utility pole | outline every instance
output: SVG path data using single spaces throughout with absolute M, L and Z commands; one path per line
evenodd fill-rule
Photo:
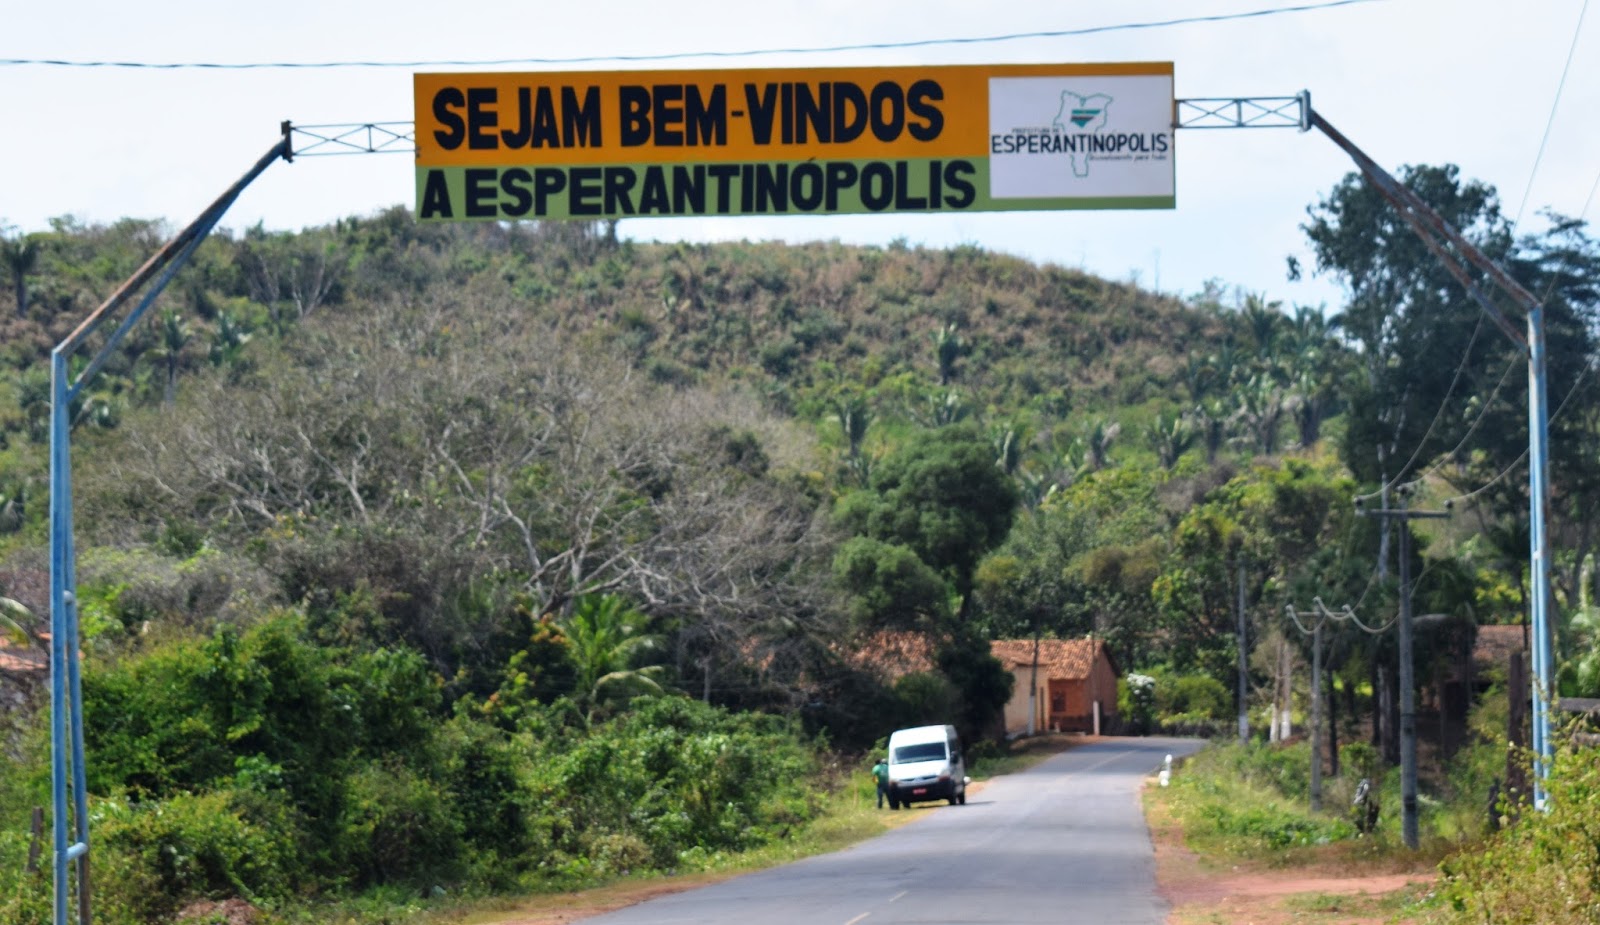
M 1321 810 L 1322 782 L 1321 711 L 1321 649 L 1323 621 L 1320 617 L 1313 630 L 1313 668 L 1311 692 L 1312 731 L 1311 738 L 1311 808 L 1313 812 Z
M 1313 813 L 1320 811 L 1322 799 L 1321 672 L 1322 630 L 1328 617 L 1319 597 L 1315 602 L 1319 611 L 1318 619 L 1312 625 L 1312 664 L 1310 738 L 1310 808 Z M 1286 613 L 1302 633 L 1306 632 L 1293 605 L 1286 605 Z
M 1444 518 L 1451 516 L 1448 511 L 1412 511 L 1407 508 L 1407 491 L 1397 491 L 1401 505 L 1396 509 L 1385 508 L 1375 511 L 1360 511 L 1360 515 L 1400 520 L 1398 535 L 1400 598 L 1399 605 L 1398 664 L 1400 708 L 1400 742 L 1402 781 L 1402 837 L 1407 847 L 1415 850 L 1419 847 L 1416 750 L 1415 695 L 1413 669 L 1409 520 Z
M 1237 560 L 1237 605 L 1238 693 L 1238 739 L 1241 746 L 1248 744 L 1249 732 L 1248 709 L 1248 667 L 1245 566 L 1242 555 Z

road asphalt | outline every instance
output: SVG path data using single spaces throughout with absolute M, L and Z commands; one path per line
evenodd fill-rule
M 666 896 L 587 921 L 592 925 L 929 925 L 936 923 L 1028 925 L 1162 925 L 1167 909 L 1156 890 L 1153 848 L 1137 796 L 1142 780 L 1158 771 L 1167 753 L 1179 758 L 1199 749 L 1200 741 L 1168 738 L 1103 738 L 1062 753 L 1025 772 L 996 778 L 968 796 L 967 805 L 916 804 L 914 822 L 839 852 L 811 858 L 687 892 Z

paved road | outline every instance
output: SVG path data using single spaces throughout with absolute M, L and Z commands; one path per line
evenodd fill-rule
M 1137 798 L 1140 780 L 1158 769 L 1165 754 L 1186 755 L 1198 749 L 1199 741 L 1178 739 L 1105 739 L 1054 757 L 1030 771 L 994 779 L 960 807 L 918 803 L 915 822 L 848 849 L 655 900 L 588 921 L 592 925 L 850 925 L 1083 923 L 1087 925 L 1160 925 L 1167 909 L 1156 893 L 1152 847 Z

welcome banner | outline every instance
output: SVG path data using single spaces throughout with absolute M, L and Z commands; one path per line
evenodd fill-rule
M 1173 208 L 1173 66 L 1169 63 L 1133 63 L 750 70 L 414 74 L 418 217 L 427 221 L 957 211 Z

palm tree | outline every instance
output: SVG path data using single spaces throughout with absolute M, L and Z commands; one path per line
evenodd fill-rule
M 1263 296 L 1255 294 L 1247 295 L 1241 314 L 1250 332 L 1259 358 L 1268 359 L 1273 353 L 1279 332 L 1285 320 L 1280 310 L 1281 302 L 1267 302 Z
M 1119 434 L 1121 427 L 1119 423 L 1097 420 L 1088 429 L 1085 435 L 1085 445 L 1090 469 L 1096 471 L 1104 468 L 1108 464 L 1111 445 Z
M 176 378 L 184 357 L 184 351 L 193 337 L 192 329 L 186 319 L 173 310 L 168 310 L 163 315 L 160 343 L 150 351 L 151 355 L 162 362 L 165 372 L 164 404 L 171 405 L 175 403 Z
M 932 335 L 939 371 L 939 385 L 947 386 L 956 373 L 956 364 L 964 349 L 964 344 L 957 331 L 957 324 L 949 321 Z
M 1192 428 L 1182 415 L 1162 413 L 1146 432 L 1147 439 L 1156 451 L 1163 469 L 1171 470 L 1179 459 L 1195 442 L 1195 434 Z
M 927 406 L 927 425 L 933 427 L 940 427 L 966 420 L 972 409 L 967 404 L 958 390 L 951 389 L 941 393 L 932 393 L 926 396 Z
M 847 468 L 858 480 L 862 487 L 866 485 L 870 476 L 870 461 L 862 453 L 862 445 L 873 419 L 872 411 L 865 396 L 858 393 L 842 394 L 834 400 L 835 417 L 848 444 Z
M 1195 354 L 1190 354 L 1186 359 L 1182 376 L 1192 401 L 1200 402 L 1214 389 L 1217 371 L 1211 359 Z
M 1030 437 L 1026 424 L 1008 424 L 991 427 L 990 439 L 995 449 L 997 465 L 1008 475 L 1016 476 L 1023 460 L 1023 447 Z
M 1207 465 L 1214 464 L 1219 451 L 1228 436 L 1228 426 L 1232 416 L 1228 405 L 1221 398 L 1210 398 L 1199 402 L 1192 411 L 1193 417 L 1198 423 L 1200 433 L 1206 453 Z
M 1321 426 L 1333 405 L 1333 394 L 1327 382 L 1314 370 L 1301 370 L 1296 375 L 1291 385 L 1287 406 L 1293 415 L 1299 435 L 1299 445 L 1303 448 L 1309 448 L 1319 439 Z
M 1209 382 L 1212 392 L 1226 389 L 1242 377 L 1241 368 L 1246 365 L 1246 359 L 1235 345 L 1230 341 L 1225 343 L 1218 351 L 1210 356 L 1207 361 L 1211 375 Z
M 1290 348 L 1297 353 L 1304 353 L 1311 350 L 1319 350 L 1330 340 L 1337 321 L 1326 318 L 1319 309 L 1308 306 L 1296 306 L 1292 317 L 1289 322 Z
M 1339 321 L 1326 319 L 1319 310 L 1298 305 L 1289 326 L 1288 349 L 1290 354 L 1288 382 L 1290 389 L 1289 404 L 1299 431 L 1301 447 L 1309 447 L 1319 438 L 1321 425 L 1336 404 L 1334 387 L 1338 358 L 1333 332 Z
M 39 239 L 32 236 L 20 236 L 11 240 L 0 239 L 0 260 L 11 273 L 18 318 L 25 317 L 28 304 L 28 293 L 27 276 L 36 269 L 39 253 Z
M 1041 441 L 1043 445 L 1030 455 L 1017 474 L 1024 500 L 1029 508 L 1037 508 L 1058 491 L 1069 486 L 1089 471 L 1082 439 L 1067 439 L 1057 432 L 1052 432 Z
M 233 363 L 251 336 L 246 327 L 239 322 L 227 311 L 223 310 L 217 314 L 215 330 L 209 352 L 209 358 L 212 364 L 219 367 Z
M 1268 376 L 1257 373 L 1239 391 L 1240 415 L 1254 438 L 1256 452 L 1264 455 L 1271 454 L 1275 448 L 1285 409 L 1285 397 L 1282 389 Z
M 647 618 L 619 596 L 590 594 L 579 598 L 573 612 L 561 625 L 576 674 L 574 695 L 590 720 L 610 694 L 624 694 L 630 688 L 659 692 L 662 688 L 656 679 L 662 671 L 661 666 L 631 667 L 638 657 L 658 646 L 657 637 L 641 633 Z

